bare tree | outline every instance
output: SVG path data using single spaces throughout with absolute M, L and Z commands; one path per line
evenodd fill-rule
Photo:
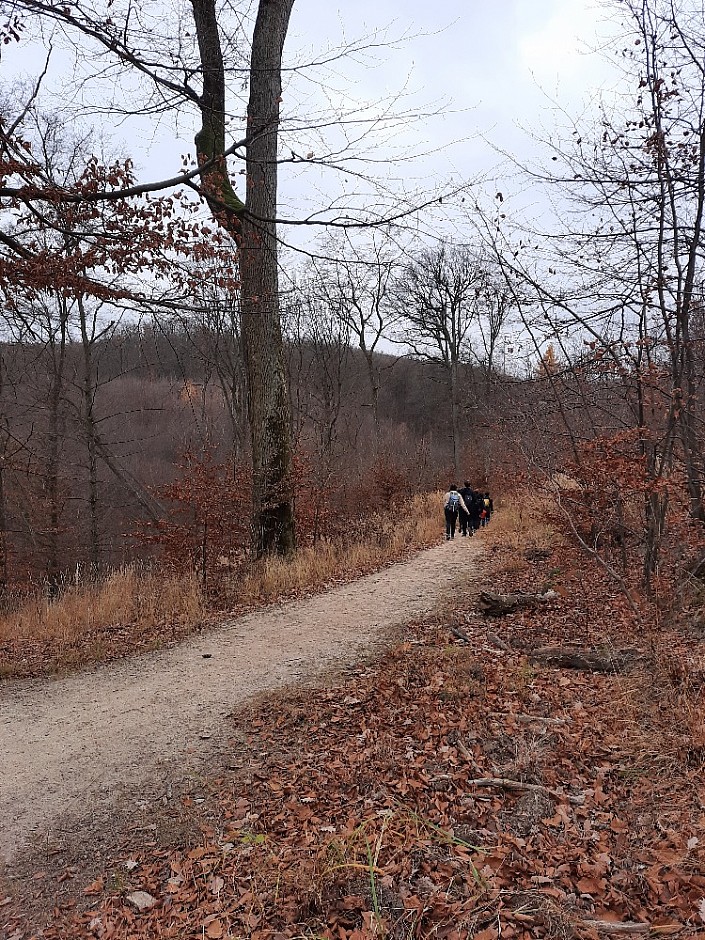
M 482 260 L 467 247 L 441 247 L 423 250 L 407 264 L 403 272 L 395 281 L 395 306 L 405 324 L 399 338 L 418 356 L 441 364 L 447 376 L 450 402 L 454 471 L 459 479 L 461 471 L 461 437 L 460 370 L 472 344 L 472 329 L 477 325 L 479 303 L 485 279 L 485 269 Z
M 246 203 L 242 204 L 234 194 L 227 173 L 225 139 L 225 68 L 221 49 L 215 0 L 192 0 L 203 73 L 203 92 L 199 100 L 203 125 L 196 138 L 200 163 L 207 168 L 202 175 L 213 214 L 240 243 L 242 341 L 248 380 L 248 396 L 253 474 L 253 549 L 257 556 L 274 553 L 291 554 L 295 546 L 290 418 L 279 307 L 279 297 L 276 224 L 278 165 L 278 136 L 281 89 L 282 54 L 294 0 L 260 0 L 252 40 L 250 64 L 250 93 L 247 114 Z
M 339 427 L 346 392 L 350 390 L 348 377 L 351 357 L 350 330 L 318 293 L 316 280 L 303 280 L 297 284 L 287 305 L 285 322 L 287 339 L 291 344 L 295 365 L 292 369 L 292 383 L 297 389 L 296 409 L 302 433 L 304 423 L 314 429 L 316 461 L 319 485 L 324 488 L 334 471 L 341 446 Z
M 373 450 L 376 457 L 380 444 L 380 426 L 379 397 L 381 385 L 381 360 L 377 354 L 383 339 L 391 339 L 401 314 L 391 301 L 391 290 L 399 253 L 394 244 L 376 233 L 364 241 L 354 239 L 350 233 L 345 233 L 342 239 L 335 239 L 323 246 L 322 253 L 326 261 L 314 260 L 315 276 L 314 289 L 344 325 L 364 357 L 367 372 L 373 428 Z
M 96 349 L 103 340 L 114 332 L 116 321 L 101 322 L 102 304 L 92 304 L 80 295 L 75 299 L 82 354 L 82 372 L 80 379 L 81 404 L 79 418 L 87 452 L 87 465 L 89 520 L 89 559 L 93 575 L 98 572 L 101 562 L 101 542 L 99 520 L 99 462 L 100 438 L 96 408 L 96 400 L 101 384 L 99 377 Z
M 658 568 L 660 548 L 668 528 L 669 484 L 675 471 L 683 470 L 691 518 L 705 522 L 705 424 L 700 406 L 702 396 L 699 341 L 693 329 L 703 268 L 703 217 L 705 209 L 705 47 L 700 6 L 666 0 L 627 0 L 614 5 L 615 20 L 622 24 L 624 83 L 633 90 L 632 104 L 625 106 L 625 96 L 604 103 L 595 124 L 573 123 L 565 136 L 550 140 L 553 172 L 532 169 L 532 177 L 556 188 L 564 211 L 551 237 L 526 230 L 508 236 L 499 254 L 527 335 L 534 341 L 537 358 L 547 342 L 554 342 L 564 366 L 543 379 L 551 387 L 570 437 L 573 456 L 579 461 L 589 438 L 599 435 L 620 439 L 632 431 L 636 458 L 644 470 L 642 551 L 643 579 L 647 587 Z M 618 517 L 625 506 L 615 502 Z
M 14 162 L 10 182 L 0 187 L 0 198 L 27 206 L 58 202 L 84 205 L 108 201 L 125 203 L 148 194 L 192 190 L 205 197 L 213 217 L 241 249 L 241 333 L 247 380 L 253 475 L 253 547 L 255 554 L 292 552 L 295 542 L 292 500 L 290 423 L 279 310 L 277 204 L 278 167 L 282 161 L 331 167 L 358 181 L 369 178 L 355 166 L 350 139 L 341 147 L 329 146 L 324 156 L 291 148 L 286 158 L 279 147 L 282 55 L 294 0 L 263 0 L 242 10 L 234 5 L 216 6 L 215 0 L 192 0 L 189 10 L 180 7 L 172 18 L 163 16 L 161 9 L 120 0 L 94 5 L 78 0 L 70 5 L 56 0 L 12 0 L 12 12 L 61 25 L 61 33 L 79 47 L 92 90 L 101 89 L 100 109 L 115 115 L 197 111 L 201 124 L 195 136 L 197 162 L 171 178 L 142 183 L 133 179 L 132 164 L 117 184 L 110 173 L 73 192 L 49 186 L 32 161 L 22 156 L 22 141 L 14 140 L 16 125 L 0 127 L 0 141 Z M 313 217 L 283 219 L 288 225 L 373 226 L 402 219 L 436 203 L 440 193 L 406 194 L 399 199 L 386 181 L 375 188 L 378 199 L 359 198 L 351 204 L 335 197 Z M 226 132 L 248 84 L 247 124 L 240 138 L 230 141 Z M 246 190 L 244 202 L 235 194 L 229 172 L 231 158 L 245 160 Z M 126 74 L 141 89 L 140 103 L 121 100 L 115 89 Z M 375 127 L 407 129 L 412 116 L 388 113 L 373 123 Z M 291 123 L 302 142 L 316 135 L 316 122 L 293 115 Z M 0 239 L 11 259 L 29 250 L 6 232 Z M 168 213 L 188 211 L 182 200 L 161 212 L 151 201 L 151 210 L 162 223 Z M 347 44 L 338 55 L 362 50 L 363 44 Z M 330 125 L 341 123 L 336 108 L 331 108 Z M 175 250 L 181 233 L 171 233 L 170 246 Z M 416 112 L 412 118 L 420 122 L 424 116 Z
M 481 346 L 481 353 L 476 352 L 476 348 L 472 349 L 478 364 L 485 374 L 486 389 L 488 392 L 493 380 L 497 366 L 496 360 L 499 343 L 514 307 L 512 296 L 499 271 L 493 273 L 488 266 L 478 300 L 478 330 Z

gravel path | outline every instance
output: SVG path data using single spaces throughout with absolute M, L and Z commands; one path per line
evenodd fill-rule
M 109 805 L 123 787 L 148 780 L 161 760 L 169 760 L 189 749 L 191 755 L 227 738 L 231 725 L 225 718 L 255 695 L 313 677 L 335 665 L 351 664 L 375 647 L 387 630 L 430 612 L 456 581 L 461 567 L 467 569 L 481 552 L 481 539 L 456 539 L 382 571 L 306 600 L 268 608 L 228 622 L 175 648 L 92 669 L 60 680 L 3 683 L 0 689 L 0 855 L 7 863 L 29 839 L 48 839 L 53 825 L 65 814 L 84 817 L 95 807 Z

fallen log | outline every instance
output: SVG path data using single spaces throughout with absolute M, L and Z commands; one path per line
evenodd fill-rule
M 613 649 L 601 650 L 553 646 L 547 646 L 533 650 L 528 654 L 531 662 L 546 665 L 589 672 L 622 673 L 633 661 L 640 651 L 633 649 L 617 650 Z
M 468 786 L 487 787 L 518 791 L 527 791 L 540 793 L 549 796 L 558 801 L 566 800 L 574 805 L 582 805 L 585 800 L 584 795 L 571 795 L 563 793 L 545 786 L 518 781 L 507 778 L 491 777 L 486 778 L 477 778 L 468 781 Z
M 481 591 L 478 602 L 478 607 L 485 616 L 504 616 L 519 609 L 534 608 L 550 601 L 559 596 L 555 591 L 549 591 L 537 594 L 518 592 L 507 594 L 498 594 L 488 591 Z
M 611 934 L 634 935 L 649 935 L 651 931 L 651 926 L 647 923 L 633 922 L 619 922 L 592 920 L 586 920 L 581 922 L 583 926 L 601 933 Z M 675 925 L 679 931 L 681 929 L 681 925 Z M 664 933 L 667 931 L 659 931 Z
M 459 629 L 451 625 L 450 628 L 451 633 L 466 643 L 470 644 L 471 640 L 466 633 Z
M 501 650 L 505 652 L 511 652 L 513 651 L 511 646 L 503 640 L 496 634 L 492 632 L 487 632 L 487 639 L 490 644 Z

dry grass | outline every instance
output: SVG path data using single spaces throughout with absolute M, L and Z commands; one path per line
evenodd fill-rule
M 53 600 L 38 592 L 24 600 L 15 610 L 0 617 L 0 678 L 23 677 L 66 672 L 89 664 L 118 658 L 130 653 L 154 649 L 179 639 L 191 632 L 202 622 L 205 612 L 197 579 L 189 574 L 175 575 L 129 567 L 113 572 L 102 581 L 73 584 Z
M 71 643 L 79 637 L 113 625 L 123 626 L 138 621 L 146 630 L 153 629 L 165 620 L 189 623 L 202 619 L 203 611 L 196 577 L 182 576 L 178 577 L 142 571 L 135 567 L 127 567 L 111 573 L 104 581 L 81 583 L 70 588 L 52 600 L 38 594 L 29 598 L 16 611 L 0 618 L 0 640 L 20 640 L 32 638 L 40 642 L 55 640 L 64 643 Z
M 439 542 L 443 529 L 442 503 L 440 494 L 426 494 L 413 498 L 404 508 L 404 512 L 396 514 L 382 524 L 373 538 L 347 546 L 323 541 L 312 547 L 299 550 L 292 559 L 269 558 L 255 564 L 233 591 L 236 602 L 245 605 L 272 602 L 284 597 L 323 589 L 333 581 L 348 580 L 397 560 L 410 550 L 425 548 Z
M 493 515 L 491 530 L 503 543 L 518 551 L 525 552 L 533 550 L 552 551 L 560 545 L 562 538 L 547 520 L 547 513 L 550 508 L 550 497 L 523 489 L 512 496 L 511 502 L 500 506 L 502 512 Z

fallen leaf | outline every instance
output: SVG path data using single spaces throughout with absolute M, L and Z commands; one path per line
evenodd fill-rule
M 156 898 L 144 891 L 136 891 L 126 896 L 126 901 L 137 910 L 141 913 L 148 911 L 157 905 L 158 902 Z
M 214 876 L 209 880 L 208 885 L 208 889 L 212 894 L 217 895 L 221 892 L 225 884 L 225 882 L 223 878 L 219 876 Z
M 102 890 L 104 886 L 103 878 L 99 877 L 85 888 L 83 893 L 88 896 L 95 895 L 99 894 Z

